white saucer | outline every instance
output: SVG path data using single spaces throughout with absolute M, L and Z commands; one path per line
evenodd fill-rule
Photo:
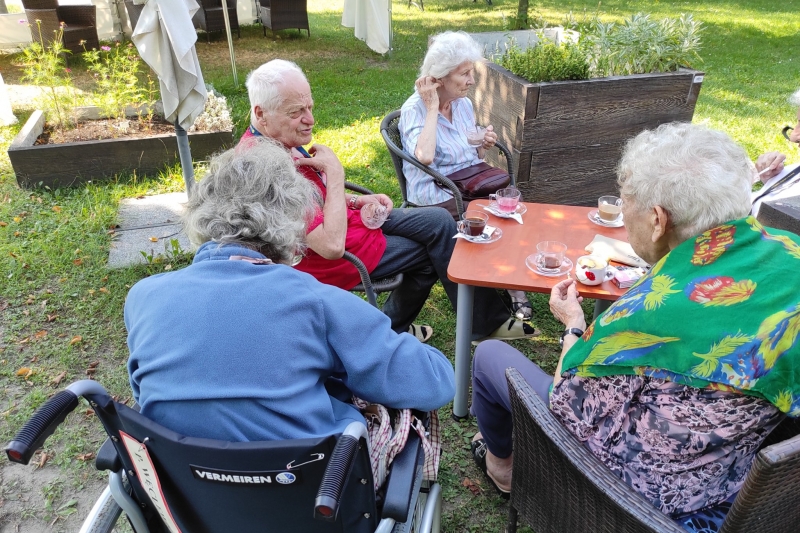
M 528 256 L 525 262 L 527 267 L 536 274 L 548 277 L 557 277 L 565 275 L 572 270 L 573 264 L 571 260 L 565 257 L 560 268 L 554 272 L 544 272 L 540 271 L 536 263 L 536 257 L 539 253 L 535 253 Z
M 490 237 L 486 238 L 483 233 L 482 235 L 473 237 L 464 235 L 462 238 L 467 241 L 472 243 L 481 244 L 486 244 L 496 242 L 502 237 L 503 231 L 496 227 Z
M 617 220 L 613 222 L 608 222 L 600 218 L 598 214 L 598 210 L 596 209 L 588 212 L 588 218 L 594 223 L 601 226 L 614 228 L 621 227 L 624 225 L 623 215 L 621 213 Z
M 492 214 L 501 218 L 510 218 L 513 214 L 517 214 L 521 215 L 527 212 L 527 207 L 521 203 L 517 204 L 516 210 L 512 213 L 508 213 L 501 211 L 496 201 L 492 200 L 487 207 L 491 210 Z

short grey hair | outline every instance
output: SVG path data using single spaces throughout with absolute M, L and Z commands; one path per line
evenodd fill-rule
M 208 172 L 195 188 L 185 208 L 182 220 L 186 232 L 193 245 L 198 246 L 209 241 L 225 244 L 236 243 L 257 251 L 278 263 L 291 264 L 294 256 L 304 251 L 307 226 L 321 203 L 319 194 L 314 184 L 299 174 L 290 155 L 285 148 L 267 138 L 250 139 L 234 148 L 212 158 Z
M 798 107 L 800 108 L 800 89 L 796 91 L 790 96 L 789 101 L 793 106 Z
M 420 70 L 420 76 L 431 76 L 435 78 L 443 78 L 464 62 L 474 63 L 483 59 L 482 48 L 477 42 L 464 31 L 447 31 L 430 37 L 429 47 Z
M 658 205 L 668 212 L 678 238 L 682 241 L 728 221 L 747 216 L 751 211 L 752 163 L 744 149 L 739 146 L 725 133 L 694 124 L 674 122 L 662 125 L 654 130 L 645 130 L 629 141 L 624 149 L 618 168 L 618 181 L 621 193 L 634 209 L 649 210 Z
M 291 72 L 298 74 L 307 81 L 306 77 L 301 68 L 293 62 L 280 59 L 274 59 L 262 65 L 248 74 L 245 85 L 247 87 L 251 110 L 251 120 L 254 120 L 253 109 L 256 105 L 269 114 L 274 115 L 282 106 L 285 99 L 281 92 L 281 87 L 285 84 L 286 75 Z

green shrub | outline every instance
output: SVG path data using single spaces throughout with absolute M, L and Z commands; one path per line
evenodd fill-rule
M 557 45 L 542 36 L 539 44 L 523 51 L 515 47 L 509 48 L 499 61 L 500 65 L 517 75 L 533 82 L 587 79 L 589 75 L 589 63 L 585 51 L 578 45 L 568 42 Z

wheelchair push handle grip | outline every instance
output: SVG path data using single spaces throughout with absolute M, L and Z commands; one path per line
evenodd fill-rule
M 71 391 L 65 390 L 59 392 L 42 405 L 24 425 L 5 449 L 7 456 L 10 461 L 22 464 L 28 464 L 35 451 L 43 445 L 45 440 L 53 433 L 58 426 L 78 405 L 78 396 Z
M 314 518 L 320 520 L 332 522 L 336 520 L 341 496 L 347 479 L 358 451 L 359 439 L 351 435 L 343 435 L 337 442 L 332 453 L 321 482 L 315 501 Z

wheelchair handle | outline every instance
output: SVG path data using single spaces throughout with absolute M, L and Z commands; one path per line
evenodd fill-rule
M 87 393 L 103 393 L 107 394 L 104 388 L 94 381 L 90 380 L 82 380 L 72 384 L 65 390 L 59 392 L 44 403 L 23 426 L 12 441 L 5 448 L 7 456 L 10 461 L 22 464 L 28 464 L 35 451 L 39 449 L 60 424 L 78 405 L 78 397 Z
M 358 451 L 359 439 L 355 436 L 343 434 L 336 443 L 323 476 L 315 501 L 314 518 L 322 521 L 334 522 L 337 517 L 340 500 L 344 486 Z

